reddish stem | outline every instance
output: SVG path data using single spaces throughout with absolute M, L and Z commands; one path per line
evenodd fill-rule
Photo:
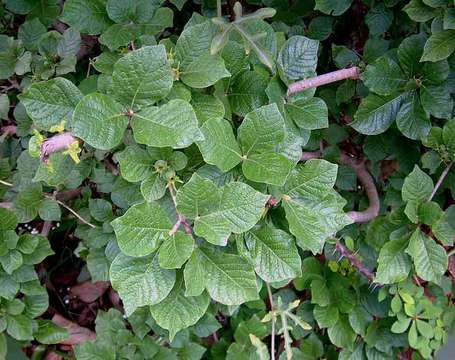
M 78 140 L 70 133 L 62 133 L 45 140 L 41 145 L 41 152 L 40 157 L 42 161 L 47 161 L 50 155 L 57 152 L 68 149 L 69 146 Z
M 5 136 L 11 136 L 16 134 L 17 128 L 15 125 L 9 125 L 5 126 L 2 126 L 2 134 Z
M 375 281 L 374 280 L 374 273 L 367 268 L 348 248 L 344 246 L 341 242 L 337 241 L 335 246 L 337 251 L 344 257 L 348 259 L 353 266 L 358 269 L 358 271 L 364 275 L 371 282 Z
M 360 69 L 357 67 L 353 67 L 349 68 L 335 71 L 314 77 L 299 81 L 289 85 L 287 94 L 290 95 L 312 88 L 317 87 L 328 84 L 338 81 L 346 79 L 358 79 L 360 75 Z

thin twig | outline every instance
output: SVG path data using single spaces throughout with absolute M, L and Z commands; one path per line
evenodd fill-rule
M 222 3 L 221 5 L 222 0 L 217 0 L 217 17 L 222 17 Z
M 447 255 L 449 257 L 455 254 L 455 248 L 454 248 L 448 252 Z
M 52 227 L 52 221 L 45 221 L 44 220 L 43 225 L 41 232 L 41 236 L 42 235 L 46 237 L 48 236 L 50 231 Z
M 290 95 L 312 88 L 317 87 L 328 84 L 338 81 L 346 79 L 358 79 L 360 75 L 360 70 L 357 66 L 345 69 L 339 70 L 303 80 L 290 84 L 288 88 L 287 94 Z
M 96 228 L 96 226 L 83 218 L 75 211 L 64 203 L 62 201 L 55 199 L 57 203 L 66 209 L 70 212 L 77 218 L 82 222 L 87 225 L 93 228 Z
M 343 257 L 347 258 L 353 266 L 357 268 L 359 272 L 365 276 L 371 282 L 373 282 L 375 277 L 373 272 L 366 267 L 350 250 L 339 241 L 337 241 L 335 247 L 335 248 L 342 256 Z
M 307 160 L 320 158 L 322 155 L 321 151 L 304 151 L 301 156 L 300 161 L 307 161 Z
M 0 180 L 0 184 L 11 187 L 13 186 L 13 184 L 3 180 Z
M 444 180 L 448 174 L 450 170 L 453 165 L 454 161 L 450 162 L 441 174 L 430 196 L 427 201 L 430 202 L 433 198 L 438 190 L 442 184 Z
M 275 323 L 276 321 L 275 316 L 272 316 L 271 345 L 271 360 L 275 360 Z M 271 307 L 271 311 L 275 311 L 273 297 L 270 285 L 266 282 L 266 286 L 267 288 L 270 306 Z

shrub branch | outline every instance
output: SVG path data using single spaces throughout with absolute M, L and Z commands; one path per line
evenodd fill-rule
M 454 161 L 450 162 L 441 174 L 432 192 L 427 201 L 430 202 L 433 198 L 445 179 L 448 174 L 450 170 L 453 165 Z
M 350 67 L 352 68 L 343 69 L 320 75 L 293 83 L 289 85 L 288 89 L 287 94 L 290 95 L 312 88 L 317 87 L 328 84 L 338 81 L 346 79 L 358 79 L 360 74 L 360 69 L 357 67 Z
M 339 241 L 337 241 L 335 247 L 336 251 L 340 253 L 342 257 L 344 257 L 348 259 L 352 266 L 353 266 L 371 282 L 373 282 L 375 277 L 373 272 L 368 269 L 362 262 L 362 261 L 357 258 L 350 250 Z

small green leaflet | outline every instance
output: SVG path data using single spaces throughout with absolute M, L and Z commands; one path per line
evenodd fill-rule
M 205 179 L 195 173 L 191 178 L 183 187 L 178 190 L 177 197 L 177 210 L 182 214 L 191 219 L 194 219 L 194 228 L 195 234 L 204 238 L 211 243 L 217 245 L 225 246 L 231 233 L 239 234 L 252 228 L 259 220 L 263 212 L 265 204 L 269 197 L 255 190 L 245 183 L 235 182 L 229 183 L 223 187 L 219 188 L 211 180 Z
M 382 248 L 379 254 L 377 271 L 375 281 L 381 284 L 390 284 L 399 282 L 406 279 L 411 269 L 411 263 L 409 257 L 404 251 L 408 243 L 408 240 L 405 236 L 404 238 L 387 242 Z

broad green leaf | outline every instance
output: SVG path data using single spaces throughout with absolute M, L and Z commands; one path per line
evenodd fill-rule
M 387 56 L 383 56 L 375 61 L 373 64 L 367 66 L 365 71 L 361 75 L 362 80 L 369 89 L 379 95 L 386 96 L 392 94 L 405 85 L 408 80 L 398 64 Z
M 365 18 L 365 22 L 369 29 L 369 34 L 374 35 L 381 34 L 387 31 L 391 25 L 393 21 L 394 16 L 393 15 L 393 11 L 387 8 L 383 3 L 378 4 L 368 11 L 368 13 Z
M 151 176 L 155 170 L 153 166 L 154 162 L 147 152 L 147 151 L 135 145 L 130 145 L 121 152 L 116 154 L 115 156 L 118 161 L 120 166 L 120 170 L 122 177 L 126 180 L 130 182 L 138 182 L 143 180 Z
M 417 22 L 425 22 L 431 19 L 437 15 L 436 9 L 434 9 L 424 4 L 423 0 L 411 0 L 407 5 L 403 7 L 403 11 L 405 11 L 411 19 Z
M 132 125 L 134 137 L 137 142 L 148 146 L 161 147 L 184 148 L 197 141 L 204 140 L 204 137 L 198 127 L 198 122 L 193 109 L 189 103 L 183 100 L 175 99 L 159 107 L 153 106 L 143 109 L 139 112 L 134 114 L 132 121 Z
M 397 94 L 384 97 L 371 93 L 363 99 L 354 117 L 354 121 L 350 125 L 359 132 L 366 135 L 376 135 L 385 132 L 395 120 L 402 103 L 405 98 L 403 94 Z
M 280 186 L 284 184 L 292 168 L 292 163 L 286 156 L 272 152 L 266 153 L 254 153 L 243 160 L 242 167 L 243 173 L 247 179 L 256 182 L 261 182 L 273 185 Z
M 154 173 L 142 181 L 140 188 L 140 190 L 145 200 L 149 202 L 161 199 L 165 194 L 167 187 L 167 182 L 160 174 Z
M 417 229 L 412 235 L 406 251 L 413 259 L 417 275 L 424 280 L 439 283 L 441 277 L 447 269 L 448 263 L 447 255 L 443 247 L 435 242 L 434 240 L 424 234 L 421 230 Z
M 319 328 L 326 328 L 331 327 L 335 325 L 339 319 L 339 311 L 337 307 L 332 305 L 326 306 L 315 305 L 313 312 L 314 317 L 318 324 Z M 315 288 L 314 290 L 313 288 L 312 293 L 317 293 Z M 314 283 L 317 285 L 319 282 Z M 318 302 L 321 302 L 320 298 Z
M 246 243 L 250 253 L 256 273 L 266 282 L 277 282 L 292 279 L 301 275 L 301 260 L 293 237 L 284 231 L 277 229 L 269 225 L 265 225 L 259 229 L 248 232 L 245 236 Z
M 41 219 L 47 221 L 59 221 L 61 217 L 61 210 L 59 205 L 56 201 L 56 200 L 49 198 L 47 198 L 42 201 L 39 208 L 38 213 Z
M 352 2 L 352 0 L 316 0 L 315 10 L 318 10 L 328 15 L 338 16 L 344 13 L 350 6 Z
M 174 270 L 162 269 L 159 265 L 157 252 L 153 255 L 144 257 L 136 258 L 129 257 L 121 253 L 119 253 L 112 263 L 110 269 L 110 278 L 113 288 L 117 290 L 123 301 L 125 310 L 127 316 L 131 315 L 136 309 L 142 306 L 157 304 L 166 298 L 171 291 L 174 285 L 176 276 Z
M 381 249 L 379 254 L 377 271 L 375 281 L 381 284 L 393 284 L 402 281 L 406 279 L 411 269 L 411 265 L 409 257 L 404 252 L 408 243 L 407 238 L 396 240 L 392 240 L 386 243 Z
M 70 126 L 72 116 L 76 106 L 82 98 L 82 94 L 76 86 L 69 80 L 62 78 L 57 78 L 42 82 L 32 84 L 25 92 L 20 95 L 20 99 L 27 111 L 27 113 L 34 122 L 37 127 L 48 131 L 52 126 L 59 125 L 62 121 Z
M 0 208 L 0 231 L 10 230 L 14 230 L 16 228 L 18 221 L 16 214 L 12 211 L 8 209 L 2 208 Z
M 23 258 L 21 253 L 17 250 L 10 250 L 6 255 L 0 256 L 0 263 L 2 266 L 4 271 L 10 275 L 16 270 L 23 264 Z
M 159 263 L 162 268 L 169 269 L 177 269 L 181 268 L 184 263 L 189 259 L 195 247 L 194 240 L 192 236 L 178 231 L 178 232 L 164 240 L 159 250 Z
M 211 181 L 203 178 L 196 174 L 193 174 L 192 178 L 177 192 L 177 209 L 184 215 L 194 220 L 194 230 L 197 235 L 202 237 L 212 244 L 225 246 L 231 233 L 239 234 L 252 228 L 259 220 L 264 209 L 265 204 L 269 197 L 255 190 L 245 183 L 235 182 L 229 183 L 220 189 Z
M 73 134 L 86 142 L 90 145 L 101 150 L 109 150 L 118 145 L 121 141 L 128 124 L 128 119 L 125 115 L 125 108 L 111 98 L 103 94 L 97 93 L 93 93 L 84 97 L 77 106 L 74 112 L 72 122 Z
M 346 316 L 341 316 L 336 324 L 328 329 L 328 335 L 332 343 L 338 347 L 343 348 L 349 349 L 353 350 L 353 346 L 355 342 L 356 336 L 355 332 L 352 329 L 350 325 Z
M 406 99 L 401 106 L 396 118 L 397 126 L 400 131 L 407 137 L 413 139 L 421 139 L 426 137 L 430 130 L 431 126 L 430 120 L 428 116 L 422 107 L 417 94 L 413 94 Z
M 46 237 L 39 235 L 32 235 L 33 237 L 38 239 L 38 243 L 32 253 L 29 254 L 25 253 L 22 254 L 23 262 L 24 264 L 33 265 L 40 263 L 47 257 L 54 254 L 53 250 L 51 249 L 50 244 Z M 46 307 L 42 310 L 44 311 Z
M 162 45 L 147 46 L 131 52 L 121 58 L 115 63 L 112 78 L 112 90 L 115 98 L 130 109 L 135 110 L 155 103 L 165 97 L 171 89 L 173 84 L 173 78 L 165 47 Z
M 218 97 L 197 92 L 193 92 L 191 95 L 191 103 L 198 119 L 201 124 L 203 124 L 209 120 L 215 120 L 224 117 L 225 113 L 225 109 L 222 101 Z
M 9 315 L 6 317 L 7 323 L 7 331 L 9 335 L 18 340 L 32 340 L 33 323 L 31 319 L 26 316 L 22 314 L 17 315 Z
M 31 51 L 37 51 L 38 47 L 38 42 L 41 36 L 47 32 L 46 27 L 36 18 L 26 21 L 19 27 L 18 32 L 18 39 L 20 39 L 26 48 Z
M 116 353 L 115 355 L 116 348 L 110 344 L 103 342 L 99 342 L 85 341 L 75 346 L 75 355 L 78 360 L 116 360 Z
M 268 84 L 268 78 L 261 73 L 253 71 L 244 71 L 234 78 L 231 83 L 231 87 L 227 95 L 233 112 L 240 116 L 244 116 L 248 113 L 264 105 L 268 102 L 265 90 Z
M 69 28 L 64 31 L 60 40 L 57 45 L 57 53 L 60 58 L 68 58 L 76 55 L 81 47 L 81 37 L 79 31 L 73 28 Z
M 107 46 L 112 51 L 119 49 L 121 47 L 126 46 L 132 41 L 136 38 L 137 26 L 133 24 L 113 24 L 105 31 L 102 34 L 99 38 L 99 42 L 103 45 Z
M 452 115 L 453 107 L 454 103 L 449 91 L 448 86 L 441 85 L 439 86 L 426 86 L 422 89 L 420 93 L 420 97 L 422 105 L 426 112 L 438 118 L 449 119 L 453 116 Z
M 422 55 L 424 46 L 426 40 L 426 36 L 422 33 L 418 34 L 412 35 L 404 39 L 401 43 L 398 48 L 397 53 L 401 67 L 408 76 L 410 78 L 416 75 L 418 75 L 423 65 L 419 60 Z
M 252 266 L 240 256 L 223 252 L 214 247 L 199 247 L 196 252 L 197 261 L 204 275 L 202 279 L 194 279 L 201 283 L 206 288 L 212 299 L 226 305 L 239 305 L 247 301 L 256 300 L 258 297 L 258 291 L 255 274 Z M 193 280 L 193 274 L 186 270 L 185 275 L 185 283 L 187 284 Z
M 313 97 L 307 100 L 303 99 L 293 102 L 289 102 L 285 104 L 286 115 L 300 128 L 310 130 L 319 129 L 328 127 L 328 111 L 327 106 L 322 99 Z
M 221 57 L 217 55 L 203 54 L 191 62 L 185 69 L 180 72 L 180 77 L 183 83 L 193 88 L 205 88 L 214 84 L 220 79 L 231 76 L 227 70 Z
M 146 23 L 151 20 L 153 16 L 155 11 L 165 1 L 161 0 L 108 0 L 107 3 L 106 8 L 108 15 L 111 19 L 117 23 Z
M 427 200 L 434 189 L 433 182 L 430 176 L 428 175 L 419 168 L 418 165 L 415 165 L 413 170 L 405 179 L 402 188 L 402 195 L 403 201 L 408 202 L 412 202 L 421 203 Z
M 204 140 L 197 143 L 205 162 L 209 164 L 216 165 L 221 171 L 226 172 L 230 170 L 234 167 L 241 161 L 242 157 L 241 151 L 234 136 L 232 126 L 227 120 L 220 118 L 207 120 L 200 129 L 204 137 Z
M 106 9 L 106 0 L 69 0 L 65 2 L 62 17 L 62 21 L 74 27 L 83 33 L 94 35 L 99 34 L 108 28 L 112 23 L 107 14 Z
M 432 226 L 432 232 L 436 237 L 443 245 L 450 246 L 452 245 L 455 238 L 455 223 L 453 219 L 455 218 L 455 206 L 451 205 L 444 213 L 442 217 L 434 224 Z
M 10 103 L 9 98 L 7 94 L 1 94 L 0 97 L 0 119 L 7 119 L 10 108 Z
M 197 296 L 201 295 L 206 287 L 206 283 L 207 279 L 206 270 L 203 263 L 200 260 L 197 249 L 195 249 L 190 257 L 188 261 L 185 265 L 184 272 L 185 288 L 185 296 Z
M 337 173 L 337 165 L 332 164 L 324 160 L 309 160 L 303 166 L 299 166 L 295 168 L 289 177 L 284 187 L 283 205 L 289 225 L 290 232 L 296 237 L 298 245 L 305 249 L 311 250 L 315 254 L 321 251 L 327 238 L 328 238 L 348 224 L 352 222 L 343 211 L 345 200 L 332 189 L 334 185 Z
M 283 46 L 278 55 L 277 63 L 280 69 L 280 74 L 284 82 L 299 80 L 304 78 L 316 70 L 318 56 L 317 58 L 319 43 L 319 41 L 313 40 L 303 36 L 297 35 L 289 38 Z
M 38 211 L 43 197 L 42 192 L 41 185 L 36 184 L 25 187 L 16 197 L 13 202 L 13 207 L 15 211 L 19 223 L 26 223 L 34 219 L 38 215 Z
M 397 333 L 397 334 L 405 332 L 408 329 L 412 319 L 410 318 L 406 318 L 404 319 L 395 321 L 392 325 L 391 330 L 393 333 Z
M 112 220 L 113 216 L 112 205 L 110 202 L 103 199 L 89 199 L 89 205 L 90 215 L 95 219 L 98 221 L 103 222 Z
M 455 30 L 445 30 L 438 32 L 434 33 L 430 36 L 425 44 L 424 51 L 420 61 L 431 61 L 433 62 L 442 60 L 447 58 L 455 49 L 455 41 L 453 40 L 455 37 Z
M 168 237 L 172 225 L 165 211 L 155 202 L 144 202 L 146 203 L 137 204 L 128 209 L 124 215 L 112 221 L 111 224 L 115 232 L 120 249 L 126 254 L 132 256 L 144 256 L 153 252 L 159 247 L 160 243 Z
M 58 326 L 49 320 L 38 320 L 38 329 L 34 332 L 34 336 L 40 343 L 45 344 L 58 344 L 62 342 L 69 337 L 69 333 L 67 329 L 62 328 Z
M 373 316 L 362 306 L 357 306 L 353 311 L 348 314 L 349 322 L 354 331 L 361 336 L 365 337 L 367 329 L 370 324 L 373 320 Z
M 199 296 L 185 297 L 184 281 L 183 276 L 178 276 L 178 277 L 172 290 L 169 294 L 166 299 L 155 305 L 150 306 L 151 314 L 159 326 L 169 331 L 169 338 L 172 341 L 178 331 L 179 331 L 195 324 L 205 313 L 210 303 L 210 298 L 205 291 Z

